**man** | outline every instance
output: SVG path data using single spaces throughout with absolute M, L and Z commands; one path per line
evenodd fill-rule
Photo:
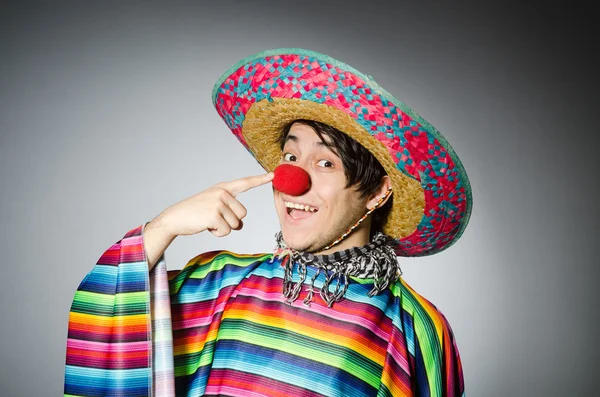
M 213 395 L 242 396 L 464 396 L 462 365 L 452 330 L 444 315 L 403 281 L 396 256 L 417 256 L 437 253 L 454 243 L 464 231 L 472 208 L 468 179 L 456 154 L 439 132 L 363 74 L 335 59 L 306 50 L 286 49 L 265 52 L 242 60 L 216 83 L 212 98 L 218 111 L 234 134 L 266 170 L 276 172 L 222 183 L 172 205 L 147 224 L 136 227 L 106 251 L 78 288 L 70 314 L 65 381 L 65 396 L 190 396 Z M 209 232 L 220 237 L 242 228 L 246 210 L 237 197 L 240 192 L 274 181 L 274 200 L 281 227 L 275 253 L 245 255 L 222 251 L 204 253 L 190 260 L 183 270 L 167 273 L 164 252 L 177 236 Z

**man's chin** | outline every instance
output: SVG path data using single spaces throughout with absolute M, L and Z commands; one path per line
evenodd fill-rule
M 316 249 L 310 238 L 306 238 L 306 236 L 294 236 L 296 235 L 286 236 L 286 232 L 283 232 L 283 239 L 287 247 L 293 249 L 297 251 L 303 251 L 310 252 Z
M 287 247 L 297 251 L 308 251 L 306 250 L 310 247 L 307 244 L 299 243 L 294 242 L 293 240 L 288 242 L 284 237 L 284 240 L 286 244 Z

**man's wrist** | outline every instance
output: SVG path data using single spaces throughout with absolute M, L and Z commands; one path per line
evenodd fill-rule
M 166 216 L 162 213 L 156 217 L 146 224 L 146 228 L 151 230 L 151 233 L 156 234 L 160 239 L 169 240 L 171 241 L 178 236 L 170 230 L 168 226 L 168 220 Z
M 144 230 L 143 237 L 146 256 L 149 266 L 149 270 L 151 270 L 159 259 L 164 253 L 167 248 L 172 242 L 176 236 L 170 233 L 164 222 L 164 220 L 159 216 L 146 224 Z

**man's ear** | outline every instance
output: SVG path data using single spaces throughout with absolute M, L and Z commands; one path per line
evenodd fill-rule
M 369 199 L 366 205 L 367 209 L 372 209 L 377 203 L 388 191 L 391 186 L 391 179 L 386 174 L 381 180 L 378 189 L 373 193 L 369 197 Z M 378 206 L 381 207 L 388 201 L 392 194 L 389 194 Z

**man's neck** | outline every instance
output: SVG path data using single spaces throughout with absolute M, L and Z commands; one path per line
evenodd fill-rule
M 313 255 L 327 255 L 332 254 L 336 252 L 345 250 L 354 247 L 361 247 L 369 243 L 370 239 L 369 240 L 370 230 L 370 224 L 369 227 L 360 227 L 355 230 L 348 236 L 339 243 L 330 248 L 326 250 L 321 250 L 313 253 Z

